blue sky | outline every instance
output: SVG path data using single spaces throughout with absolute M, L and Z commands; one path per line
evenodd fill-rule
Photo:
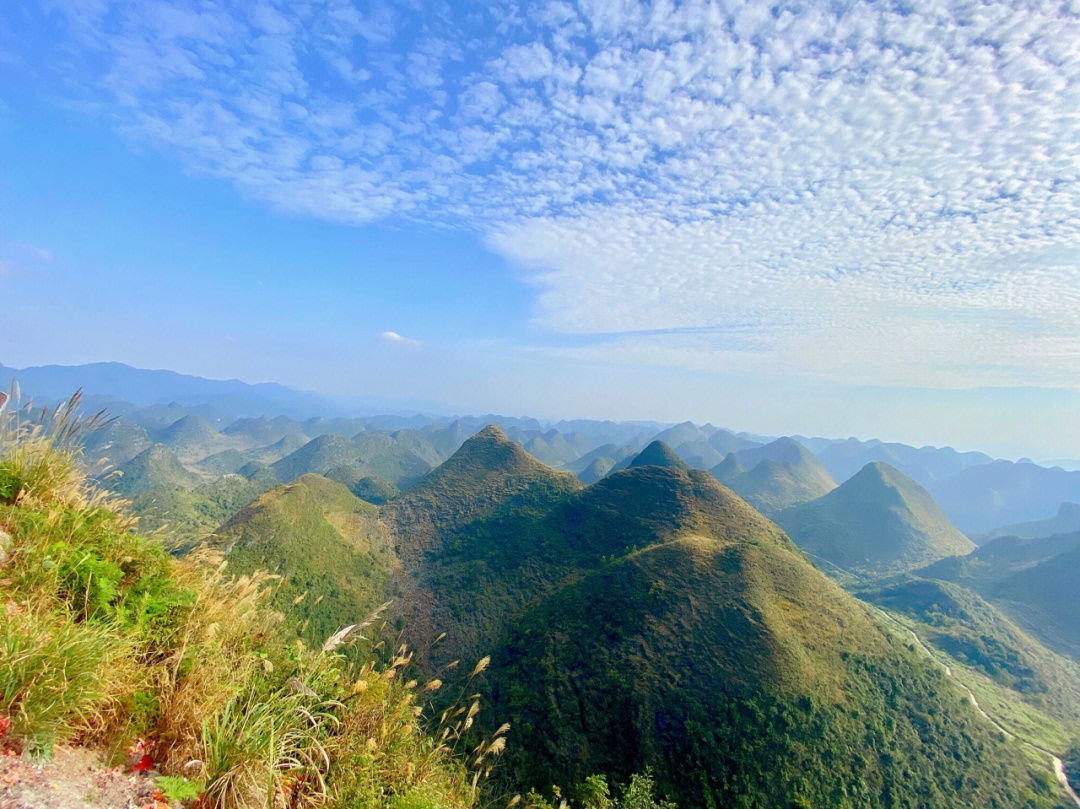
M 0 7 L 0 290 L 6 305 L 0 361 L 14 365 L 111 359 L 208 375 L 279 381 L 329 393 L 430 399 L 469 411 L 706 421 L 763 432 L 853 434 L 1047 457 L 1080 456 L 1080 7 L 1073 3 L 642 3 L 604 0 L 467 4 L 412 3 L 25 0 Z

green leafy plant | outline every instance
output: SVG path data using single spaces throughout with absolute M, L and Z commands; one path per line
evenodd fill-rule
M 159 776 L 155 784 L 169 802 L 195 800 L 199 798 L 200 792 L 199 785 L 183 776 Z

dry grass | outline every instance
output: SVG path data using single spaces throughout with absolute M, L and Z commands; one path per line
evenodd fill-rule
M 1 742 L 44 754 L 58 741 L 102 745 L 120 760 L 130 751 L 150 756 L 162 772 L 194 782 L 204 807 L 337 806 L 466 807 L 476 802 L 478 789 L 505 744 L 505 728 L 468 751 L 461 749 L 480 705 L 474 698 L 444 715 L 433 736 L 426 731 L 423 709 L 442 682 L 402 681 L 412 657 L 402 646 L 381 666 L 379 644 L 368 639 L 383 607 L 313 650 L 279 632 L 283 617 L 267 606 L 277 579 L 263 574 L 233 578 L 222 560 L 206 553 L 174 560 L 157 541 L 136 536 L 119 503 L 89 486 L 78 463 L 77 436 L 103 418 L 79 419 L 77 395 L 65 407 L 39 412 L 17 407 L 18 392 L 0 406 L 0 529 L 9 539 L 0 538 L 0 719 L 11 723 Z M 466 696 L 471 676 L 460 686 Z

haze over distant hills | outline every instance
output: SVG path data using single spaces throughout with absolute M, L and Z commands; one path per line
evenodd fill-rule
M 910 571 L 947 557 L 964 555 L 975 549 L 975 544 L 956 529 L 926 491 L 917 483 L 886 463 L 876 462 L 866 465 L 855 475 L 829 493 L 807 503 L 783 509 L 775 519 L 812 558 L 822 560 L 844 571 L 863 575 L 880 576 Z
M 433 673 L 456 660 L 493 656 L 483 691 L 499 721 L 511 721 L 519 745 L 508 754 L 506 777 L 515 784 L 573 783 L 597 771 L 619 780 L 651 767 L 665 791 L 690 805 L 725 804 L 751 793 L 759 805 L 827 805 L 836 790 L 866 784 L 866 807 L 885 807 L 928 793 L 941 799 L 932 806 L 1053 806 L 1053 784 L 1030 774 L 1027 763 L 889 620 L 910 628 L 1012 726 L 1056 754 L 1065 754 L 1080 707 L 1075 605 L 1080 569 L 1071 535 L 1035 540 L 995 539 L 978 551 L 921 483 L 883 460 L 870 461 L 846 478 L 851 464 L 886 451 L 935 485 L 976 488 L 974 473 L 1002 465 L 976 453 L 820 438 L 764 437 L 705 425 L 582 420 L 546 421 L 525 417 L 334 413 L 294 418 L 274 409 L 242 415 L 207 401 L 131 403 L 110 399 L 119 418 L 85 437 L 85 456 L 101 485 L 129 498 L 142 528 L 166 531 L 175 554 L 206 544 L 225 554 L 232 572 L 265 569 L 282 576 L 274 604 L 296 620 L 292 630 L 313 644 L 388 599 L 422 670 Z M 990 490 L 981 497 L 1038 512 L 1047 498 L 1020 485 L 1004 500 Z M 1033 533 L 1068 524 L 1073 513 L 1058 502 L 1033 525 L 1000 527 Z M 838 487 L 822 457 L 844 478 Z M 1044 468 L 1053 482 L 1070 473 Z M 881 740 L 868 755 L 865 738 Z
M 17 377 L 26 394 L 48 402 L 63 399 L 80 385 L 91 394 L 87 407 L 102 407 L 121 419 L 87 442 L 90 455 L 123 464 L 156 442 L 165 444 L 197 474 L 242 472 L 248 479 L 265 469 L 282 481 L 306 472 L 325 473 L 378 497 L 425 473 L 449 456 L 467 437 L 489 422 L 499 424 L 539 460 L 574 473 L 588 484 L 623 467 L 652 440 L 661 440 L 690 467 L 710 470 L 767 514 L 821 496 L 871 462 L 882 461 L 924 486 L 958 528 L 972 535 L 986 534 L 1007 524 L 1051 519 L 1063 502 L 1080 499 L 1080 472 L 991 459 L 982 453 L 852 439 L 770 437 L 734 432 L 707 424 L 537 419 L 488 415 L 457 418 L 416 412 L 374 413 L 348 403 L 270 383 L 254 385 L 131 368 L 114 362 L 81 366 L 46 366 L 18 371 L 0 365 L 0 375 Z M 392 433 L 412 429 L 392 439 L 356 437 L 362 432 Z M 303 446 L 319 438 L 324 446 Z

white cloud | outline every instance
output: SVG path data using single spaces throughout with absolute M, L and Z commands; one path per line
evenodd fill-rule
M 419 345 L 419 341 L 405 337 L 394 331 L 383 331 L 377 336 L 382 340 L 386 342 L 407 345 Z
M 536 321 L 560 333 L 624 335 L 575 354 L 623 361 L 761 370 L 882 383 L 946 385 L 1021 384 L 1080 386 L 1080 18 L 1074 9 L 1034 0 L 972 5 L 926 0 L 898 10 L 882 4 L 655 2 L 598 0 L 493 9 L 466 17 L 389 5 L 327 0 L 301 5 L 263 0 L 247 11 L 218 1 L 98 3 L 54 2 L 66 18 L 71 41 L 57 42 L 67 82 L 84 77 L 77 93 L 92 98 L 131 138 L 155 143 L 200 173 L 227 178 L 246 194 L 281 211 L 359 223 L 394 215 L 473 229 L 499 252 L 523 264 L 540 292 Z

